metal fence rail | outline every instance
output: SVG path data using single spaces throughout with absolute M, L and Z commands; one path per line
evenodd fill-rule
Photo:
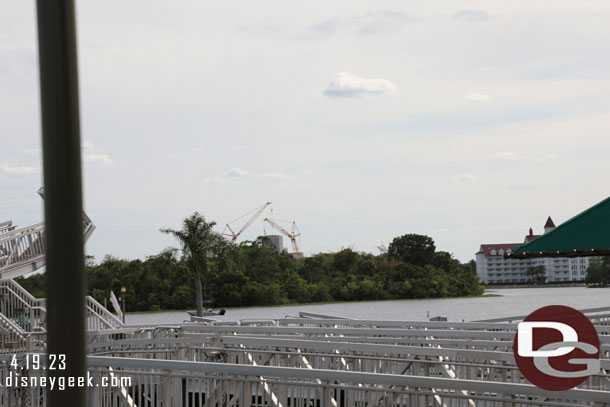
M 20 275 L 24 273 L 31 272 L 44 265 L 45 255 L 45 241 L 44 237 L 45 229 L 44 223 L 41 223 L 19 229 L 9 231 L 0 235 L 0 273 L 3 278 L 12 278 Z
M 89 388 L 89 407 L 131 406 L 166 407 L 192 406 L 239 407 L 319 407 L 372 407 L 376 406 L 415 407 L 443 406 L 447 407 L 564 406 L 594 406 L 601 407 L 609 405 L 608 392 L 578 389 L 561 392 L 548 392 L 527 384 L 498 383 L 405 375 L 333 371 L 229 364 L 88 356 L 89 370 L 95 384 L 101 384 L 104 377 L 109 387 L 96 386 Z M 0 406 L 31 405 L 44 406 L 46 401 L 44 393 L 40 387 L 5 387 L 0 388 Z M 0 379 L 4 384 L 11 372 L 5 363 L 0 366 Z M 25 372 L 30 377 L 39 377 L 41 370 Z
M 18 229 L 15 228 L 11 221 L 0 223 L 0 278 L 7 279 L 15 278 L 36 270 L 43 266 L 46 260 L 45 229 L 45 223 L 40 223 Z M 85 242 L 95 230 L 95 225 L 87 214 L 83 212 L 83 230 Z M 41 196 L 44 196 L 44 192 L 42 188 L 38 191 Z
M 0 313 L 0 353 L 9 353 L 24 352 L 27 348 L 27 334 L 21 327 L 11 320 Z
M 369 406 L 472 406 L 529 406 L 590 405 L 596 402 L 600 406 L 608 404 L 608 393 L 588 390 L 574 390 L 552 394 L 530 385 L 505 383 L 497 383 L 404 375 L 355 372 L 344 372 L 276 367 L 177 361 L 163 361 L 136 359 L 89 357 L 89 365 L 100 374 L 105 374 L 111 368 L 125 376 L 131 375 L 132 385 L 128 392 L 136 405 L 147 405 L 138 399 L 138 395 L 155 394 L 157 403 L 150 405 L 169 406 L 213 405 L 218 406 Z M 89 400 L 98 401 L 107 391 L 103 390 Z
M 122 328 L 124 325 L 117 317 L 110 312 L 92 297 L 87 295 L 85 304 L 86 308 L 87 331 L 94 331 L 108 329 Z
M 88 333 L 89 370 L 97 384 L 104 379 L 130 378 L 131 382 L 89 389 L 89 404 L 93 406 L 135 406 L 318 407 L 437 406 L 441 407 L 514 406 L 610 406 L 610 326 L 597 326 L 601 343 L 601 372 L 591 376 L 574 390 L 560 393 L 547 392 L 530 385 L 516 366 L 512 349 L 517 323 L 476 322 L 382 321 L 345 319 L 324 315 L 311 315 L 272 320 L 213 321 L 172 325 L 125 325 L 90 296 L 86 302 Z M 17 338 L 22 352 L 44 349 L 45 332 L 28 332 L 12 318 L 2 317 L 0 321 L 0 331 Z M 40 388 L 21 389 L 10 386 L 0 389 L 0 405 L 45 405 L 46 397 Z M 17 309 L 16 303 L 39 308 L 44 303 L 23 292 L 15 282 L 0 282 L 0 287 L 7 296 L 3 299 L 6 310 Z M 4 356 L 0 354 L 0 380 L 6 379 L 11 372 Z M 42 371 L 30 371 L 23 373 L 36 378 Z
M 606 315 L 602 315 L 601 318 L 607 318 L 610 314 L 608 314 L 610 311 L 610 307 L 595 307 L 597 308 L 580 309 L 579 311 L 584 314 L 591 319 L 595 319 L 600 318 L 600 316 L 595 314 L 603 313 Z M 517 322 L 521 321 L 527 317 L 527 315 L 520 315 L 518 316 L 513 316 L 496 318 L 481 320 L 476 322 Z
M 89 352 L 100 355 L 209 362 L 226 362 L 249 365 L 259 365 L 376 373 L 408 374 L 417 376 L 438 377 L 496 382 L 527 383 L 515 363 L 512 352 L 484 351 L 465 350 L 432 346 L 403 346 L 350 342 L 345 337 L 343 342 L 314 341 L 301 338 L 279 339 L 272 337 L 223 336 L 193 335 L 175 338 L 149 338 L 129 339 L 127 334 L 121 339 L 90 343 Z M 601 365 L 604 371 L 587 379 L 579 388 L 610 391 L 610 359 L 601 359 Z
M 0 280 L 0 311 L 4 316 L 18 324 L 25 332 L 39 332 L 44 331 L 44 325 L 46 317 L 45 299 L 38 299 L 34 297 L 13 280 Z
M 27 333 L 35 333 L 46 332 L 45 326 L 47 313 L 46 310 L 46 300 L 33 297 L 30 293 L 13 280 L 0 280 L 0 314 L 16 323 Z M 85 299 L 87 331 L 100 331 L 104 330 L 121 328 L 125 325 L 114 315 L 93 298 L 88 295 Z

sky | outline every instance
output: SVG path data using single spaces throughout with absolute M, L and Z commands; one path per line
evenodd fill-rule
M 473 258 L 481 243 L 520 243 L 531 226 L 539 234 L 549 214 L 559 224 L 610 195 L 606 174 L 610 173 L 610 1 L 500 1 L 280 1 L 81 1 L 76 0 L 84 196 L 85 209 L 97 227 L 85 250 L 100 261 L 107 253 L 120 258 L 145 258 L 177 244 L 159 228 L 180 228 L 181 220 L 195 211 L 218 223 L 216 229 L 271 200 L 274 214 L 266 213 L 241 236 L 246 240 L 273 231 L 261 221 L 264 216 L 295 222 L 302 234 L 299 244 L 306 255 L 345 248 L 374 253 L 398 236 L 412 232 L 432 236 L 438 248 L 465 262 Z M 34 1 L 4 0 L 0 20 L 0 218 L 24 226 L 42 221 L 42 201 L 35 192 L 42 185 L 38 61 Z M 231 225 L 239 229 L 244 219 Z

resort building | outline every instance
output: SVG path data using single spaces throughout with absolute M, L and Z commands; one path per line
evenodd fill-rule
M 544 266 L 546 274 L 546 282 L 580 281 L 584 280 L 590 257 L 555 258 L 522 259 L 504 258 L 505 253 L 510 253 L 515 247 L 531 241 L 541 235 L 534 235 L 531 227 L 523 242 L 516 243 L 482 244 L 476 255 L 476 271 L 483 284 L 527 283 L 533 281 L 533 276 L 527 274 L 529 267 Z M 554 229 L 555 225 L 550 216 L 549 216 L 544 226 L 544 234 Z

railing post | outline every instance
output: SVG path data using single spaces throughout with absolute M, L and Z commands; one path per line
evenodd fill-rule
M 46 260 L 48 307 L 48 354 L 66 354 L 66 370 L 49 371 L 49 376 L 86 376 L 84 297 L 84 265 L 83 244 L 80 128 L 77 71 L 75 13 L 73 0 L 37 0 L 41 102 L 43 162 L 44 168 Z M 76 387 L 67 387 L 63 390 L 49 390 L 49 407 L 86 406 L 86 388 Z
M 99 407 L 99 400 L 100 392 L 99 388 L 94 386 L 93 388 L 89 390 L 88 395 L 88 407 Z M 99 369 L 95 369 L 95 370 L 88 372 L 93 376 L 94 380 L 93 379 L 94 384 L 100 383 L 100 374 Z
M 323 388 L 322 395 L 322 407 L 330 407 L 332 406 L 331 399 L 331 390 L 329 386 L 330 383 L 327 381 L 323 381 L 322 384 Z
M 162 381 L 163 385 L 161 391 L 162 407 L 173 407 L 172 400 L 174 391 L 173 378 L 170 370 L 166 370 L 162 372 L 164 375 Z

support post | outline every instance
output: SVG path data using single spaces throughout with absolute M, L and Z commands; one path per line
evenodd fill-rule
M 47 350 L 49 355 L 65 355 L 66 370 L 48 370 L 49 376 L 86 376 L 85 341 L 83 227 L 82 213 L 81 157 L 75 22 L 75 12 L 73 0 L 37 0 L 42 137 L 45 199 L 47 298 Z M 49 407 L 86 406 L 86 387 L 67 387 L 63 390 L 49 390 L 48 403 Z
M 121 289 L 121 293 L 122 311 L 122 321 L 124 325 L 125 323 L 125 319 L 126 307 L 125 298 L 126 288 L 123 286 Z

